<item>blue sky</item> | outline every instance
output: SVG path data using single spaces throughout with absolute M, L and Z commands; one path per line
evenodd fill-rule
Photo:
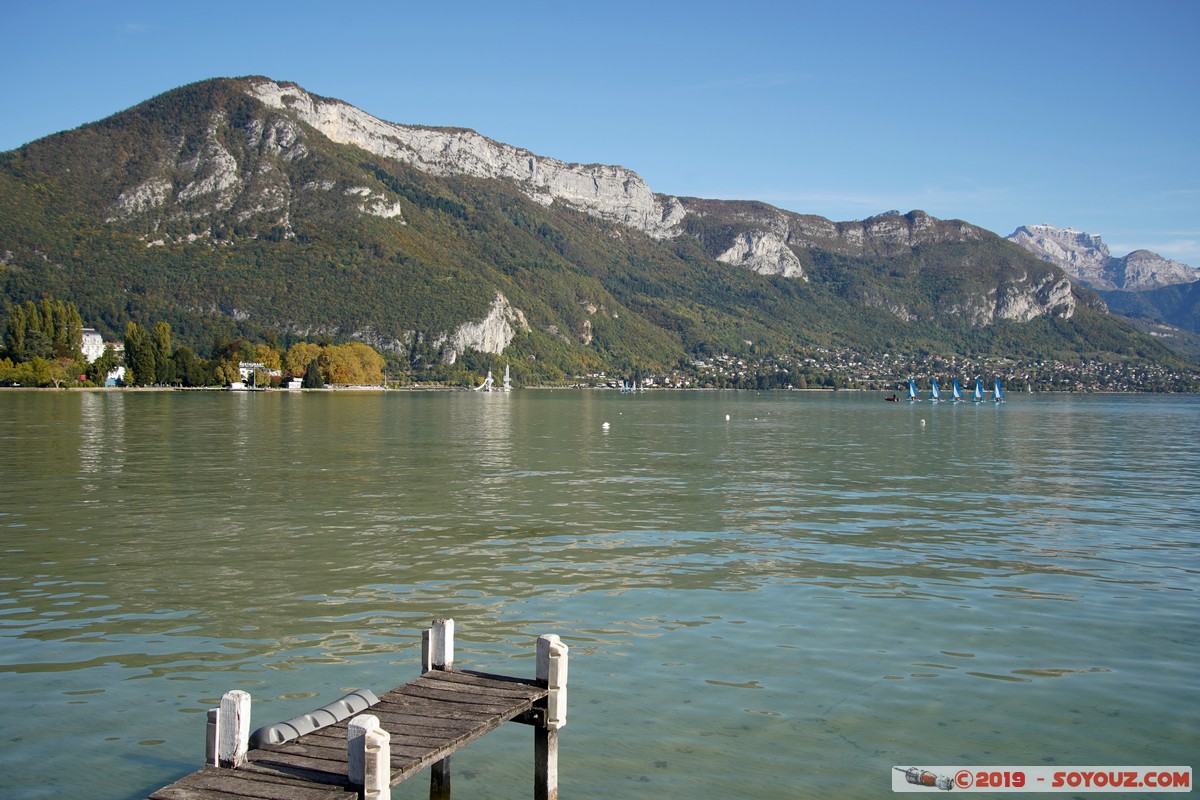
M 684 196 L 761 200 L 786 209 L 844 220 L 917 207 L 941 218 L 961 218 L 1005 236 L 1021 224 L 1045 222 L 1101 234 L 1116 256 L 1142 247 L 1200 267 L 1200 3 L 1193 0 L 1039 0 L 914 0 L 822 2 L 474 2 L 227 2 L 9 0 L 4 6 L 5 43 L 0 53 L 0 151 L 107 116 L 175 87 L 211 77 L 261 74 L 344 100 L 390 122 L 471 127 L 486 136 L 567 161 L 619 164 L 638 171 L 655 191 Z

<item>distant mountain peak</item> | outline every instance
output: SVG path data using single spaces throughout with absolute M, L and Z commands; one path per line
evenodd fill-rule
M 1074 278 L 1092 288 L 1102 290 L 1126 290 L 1139 291 L 1192 282 L 1200 278 L 1200 271 L 1147 250 L 1138 250 L 1123 257 L 1114 257 L 1099 235 L 1087 233 L 1074 228 L 1061 228 L 1045 223 L 1018 227 L 1008 238 L 1040 258 L 1058 266 Z

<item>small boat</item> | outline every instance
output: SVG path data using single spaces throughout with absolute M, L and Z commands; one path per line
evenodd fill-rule
M 910 376 L 908 383 L 908 400 L 912 402 L 920 401 L 917 393 L 913 379 Z
M 940 402 L 941 398 L 940 392 L 937 383 L 936 378 L 931 378 L 931 396 L 930 398 L 932 402 Z
M 981 378 L 977 378 L 973 393 L 973 401 L 977 403 L 984 401 L 984 393 Z
M 952 381 L 952 400 L 955 402 L 962 402 L 963 398 L 960 386 L 956 377 Z
M 993 398 L 992 398 L 995 403 L 1001 403 L 1005 401 L 1005 396 L 998 377 L 994 381 Z
M 896 394 L 892 394 L 892 395 L 885 397 L 885 401 L 892 402 L 898 402 L 899 398 Z

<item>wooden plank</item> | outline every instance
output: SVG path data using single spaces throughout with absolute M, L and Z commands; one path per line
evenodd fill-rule
M 533 680 L 462 670 L 432 671 L 419 677 L 427 679 L 453 683 L 465 686 L 471 686 L 494 689 L 501 693 L 514 692 L 528 693 L 534 696 L 540 696 L 546 694 L 546 689 Z
M 512 704 L 531 704 L 531 700 L 524 698 L 510 699 L 506 702 L 504 698 L 492 698 L 485 695 L 478 695 L 460 691 L 449 691 L 441 689 L 415 685 L 407 685 L 403 691 L 403 695 L 408 698 L 418 700 L 428 700 L 475 709 L 489 713 L 503 713 Z
M 322 786 L 302 781 L 264 776 L 254 776 L 245 774 L 240 770 L 206 767 L 150 795 L 150 800 L 280 800 L 348 800 L 347 792 L 341 787 Z
M 440 743 L 450 741 L 457 737 L 457 733 L 443 729 L 432 729 L 434 734 L 428 734 L 405 725 L 394 727 L 388 724 L 387 728 L 392 736 L 392 747 L 429 747 L 428 742 Z M 262 750 L 288 752 L 288 747 L 301 746 L 312 748 L 318 748 L 331 752 L 345 750 L 347 738 L 326 735 L 316 732 L 306 736 L 301 743 L 299 739 L 278 745 L 263 746 Z M 385 721 L 380 716 L 381 724 Z
M 440 721 L 450 723 L 456 723 L 455 728 L 462 723 L 491 716 L 494 712 L 476 709 L 468 705 L 461 704 L 453 706 L 449 704 L 437 704 L 427 699 L 419 698 L 397 698 L 397 702 L 385 701 L 371 708 L 372 713 L 381 714 L 397 714 L 424 718 L 430 721 Z

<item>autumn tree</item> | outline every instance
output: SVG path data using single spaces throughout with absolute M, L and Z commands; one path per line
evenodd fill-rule
M 305 375 L 309 364 L 320 357 L 322 349 L 320 345 L 308 342 L 299 342 L 289 348 L 284 359 L 283 368 L 292 375 L 297 376 Z

